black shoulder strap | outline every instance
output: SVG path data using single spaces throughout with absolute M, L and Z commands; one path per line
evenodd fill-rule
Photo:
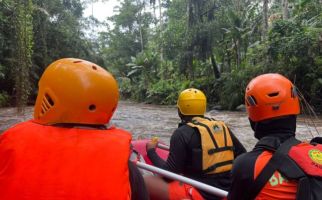
M 276 170 L 281 168 L 281 166 L 286 165 L 294 165 L 292 160 L 286 156 L 288 153 L 291 147 L 300 143 L 301 142 L 297 140 L 293 137 L 291 137 L 283 143 L 280 146 L 273 155 L 271 159 L 270 160 L 257 177 L 253 183 L 250 188 L 250 192 L 248 194 L 248 198 L 246 199 L 255 199 L 256 197 L 271 177 Z M 302 172 L 299 176 L 304 174 Z

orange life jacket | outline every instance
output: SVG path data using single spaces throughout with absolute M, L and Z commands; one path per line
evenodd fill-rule
M 275 171 L 275 172 L 270 179 L 265 185 L 264 188 L 262 188 L 261 192 L 257 195 L 256 200 L 277 200 L 275 199 L 284 200 L 295 200 L 296 198 L 297 186 L 297 182 L 295 181 L 288 180 L 284 177 L 277 171 Z M 257 177 L 266 165 L 271 158 L 273 154 L 272 153 L 268 151 L 264 151 L 257 159 L 255 164 L 254 173 L 254 179 L 258 178 Z
M 128 200 L 131 196 L 128 163 L 130 152 L 131 135 L 127 132 L 123 130 L 115 128 L 104 130 L 89 130 L 74 128 L 65 128 L 41 125 L 32 121 L 28 121 L 17 125 L 3 133 L 0 137 L 0 199 L 7 200 L 47 200 L 51 199 L 62 200 Z

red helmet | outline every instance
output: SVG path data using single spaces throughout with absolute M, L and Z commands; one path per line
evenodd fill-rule
M 246 88 L 245 97 L 245 103 L 249 117 L 252 121 L 256 122 L 264 120 L 281 116 L 292 115 L 296 115 L 300 113 L 299 101 L 295 86 L 291 82 L 290 80 L 279 74 L 264 74 L 252 79 Z

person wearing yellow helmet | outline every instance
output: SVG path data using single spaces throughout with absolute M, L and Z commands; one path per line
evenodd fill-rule
M 163 169 L 182 174 L 188 177 L 207 184 L 226 190 L 228 190 L 230 183 L 230 172 L 234 158 L 247 151 L 224 123 L 205 116 L 207 101 L 205 94 L 199 90 L 192 87 L 181 92 L 177 102 L 178 114 L 181 119 L 179 126 L 174 132 L 170 140 L 170 151 L 168 159 L 164 161 L 156 154 L 155 149 L 158 143 L 154 142 L 147 143 L 147 155 L 154 165 Z M 167 199 L 171 200 L 186 199 L 192 199 L 196 200 L 207 199 L 221 199 L 203 191 L 195 189 L 191 186 L 176 181 L 168 182 L 158 177 L 153 177 L 144 177 L 146 182 L 151 199 Z
M 0 199 L 23 199 L 27 200 L 42 199 L 78 200 L 83 199 L 129 199 L 144 200 L 148 197 L 143 178 L 137 168 L 129 162 L 131 134 L 124 130 L 114 127 L 105 126 L 110 120 L 117 106 L 119 95 L 117 83 L 113 76 L 103 68 L 93 63 L 84 60 L 72 58 L 66 58 L 55 61 L 47 67 L 39 82 L 39 90 L 34 110 L 34 119 L 18 124 L 4 132 L 0 137 Z

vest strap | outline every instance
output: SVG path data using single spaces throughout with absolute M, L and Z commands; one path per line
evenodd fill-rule
M 227 147 L 227 137 L 226 128 L 223 126 L 222 125 L 224 136 L 225 147 L 226 145 Z
M 208 150 L 208 154 L 211 155 L 215 153 L 221 152 L 224 151 L 229 151 L 227 150 L 233 151 L 234 147 L 233 149 L 233 146 L 224 146 L 226 147 L 215 148 L 217 149 L 212 149 Z
M 231 164 L 233 163 L 233 160 L 227 160 L 229 161 L 220 162 L 213 165 L 204 170 L 203 169 L 203 173 L 208 173 L 214 170 L 219 167 Z
M 255 199 L 256 197 L 269 180 L 276 170 L 284 169 L 283 168 L 283 166 L 287 166 L 288 170 L 292 170 L 299 177 L 305 177 L 304 173 L 287 155 L 291 147 L 300 143 L 302 143 L 293 137 L 291 137 L 283 143 L 280 146 L 273 155 L 272 157 L 257 177 L 254 181 L 250 187 L 251 188 L 247 198 L 245 199 Z M 296 199 L 308 199 L 303 197 L 304 194 L 307 194 L 309 188 L 305 187 L 299 188 L 301 187 L 298 188 L 298 192 L 302 197 L 303 198 L 299 198 L 298 194 Z M 301 178 L 298 186 L 302 185 L 300 184 L 308 181 L 302 178 Z

